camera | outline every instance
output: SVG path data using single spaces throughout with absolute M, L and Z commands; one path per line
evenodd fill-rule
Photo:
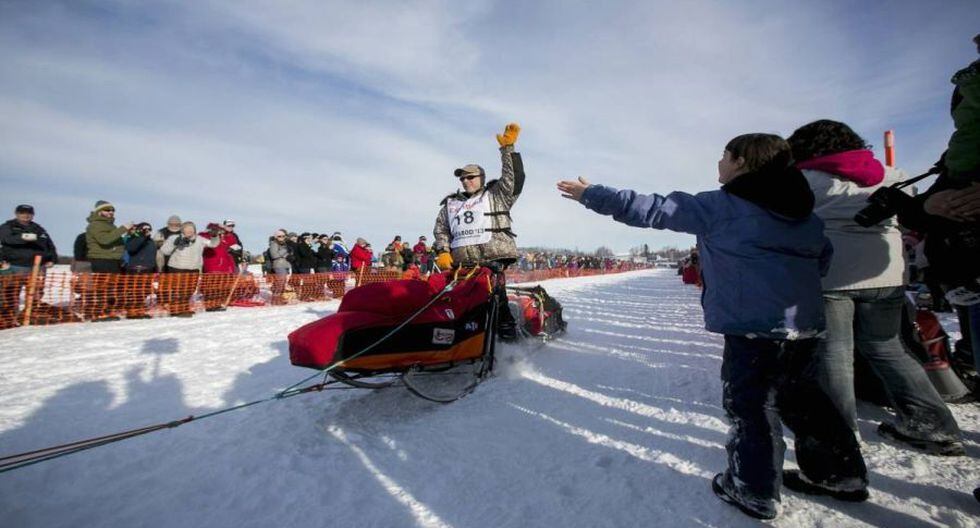
M 913 178 L 896 183 L 890 186 L 878 189 L 867 198 L 869 205 L 857 212 L 854 217 L 855 222 L 864 227 L 871 227 L 893 216 L 909 206 L 913 202 L 913 198 L 901 190 L 929 176 L 941 172 L 935 167 L 929 171 Z
M 868 205 L 855 214 L 854 220 L 862 227 L 871 227 L 895 215 L 908 206 L 912 199 L 909 195 L 894 186 L 879 188 L 868 199 L 869 205 Z

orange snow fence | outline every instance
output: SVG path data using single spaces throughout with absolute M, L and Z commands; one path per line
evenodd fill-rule
M 126 274 L 75 273 L 61 270 L 40 268 L 36 274 L 0 274 L 0 329 L 32 325 L 47 325 L 73 322 L 111 320 L 120 318 L 137 319 L 170 315 L 188 315 L 201 311 L 221 310 L 230 307 L 260 307 L 340 299 L 346 292 L 359 285 L 402 279 L 403 272 L 375 269 L 358 272 L 278 275 L 238 274 L 161 273 Z M 557 269 L 507 272 L 508 284 L 631 271 L 640 267 L 629 265 L 602 269 Z

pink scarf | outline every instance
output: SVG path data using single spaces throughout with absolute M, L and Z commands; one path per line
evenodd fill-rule
M 830 173 L 853 182 L 862 187 L 869 187 L 879 184 L 884 178 L 884 167 L 874 156 L 870 150 L 852 150 L 819 157 L 797 163 L 796 167 L 802 170 L 815 170 Z

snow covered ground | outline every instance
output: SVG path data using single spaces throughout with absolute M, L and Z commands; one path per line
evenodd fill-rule
M 281 526 L 462 527 L 749 526 L 758 524 L 713 497 L 709 477 L 725 467 L 726 422 L 720 404 L 721 338 L 703 331 L 697 289 L 682 286 L 671 269 L 608 276 L 548 281 L 545 285 L 566 307 L 569 334 L 542 348 L 504 346 L 498 374 L 453 405 L 427 403 L 402 390 L 351 390 L 307 395 L 262 405 L 0 475 L 0 525 L 7 527 L 100 526 L 262 527 Z M 269 395 L 312 372 L 290 366 L 285 337 L 290 330 L 336 310 L 335 302 L 201 314 L 190 320 L 153 320 L 16 329 L 0 332 L 0 456 L 203 412 Z M 847 504 L 785 492 L 779 526 L 976 526 L 980 509 L 970 493 L 980 482 L 980 406 L 972 404 L 953 408 L 966 436 L 969 458 L 932 457 L 904 450 L 876 435 L 875 426 L 888 412 L 863 406 L 861 428 L 873 489 L 869 503 Z

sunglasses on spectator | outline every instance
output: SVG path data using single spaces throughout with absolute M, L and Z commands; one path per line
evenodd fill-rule
M 460 176 L 459 179 L 461 181 L 465 180 L 468 181 L 474 179 L 480 178 L 480 176 L 478 175 L 470 175 L 466 176 Z
M 109 212 L 115 212 L 115 209 L 113 208 L 104 208 L 106 209 L 102 209 L 102 211 Z

